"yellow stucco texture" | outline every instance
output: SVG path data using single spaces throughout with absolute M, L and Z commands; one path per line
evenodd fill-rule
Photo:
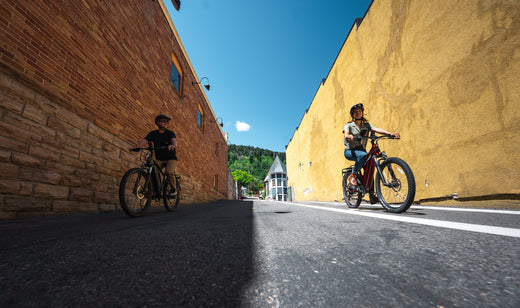
M 455 193 L 464 198 L 520 193 L 519 139 L 520 115 L 520 0 L 489 1 L 458 1 L 448 0 L 426 1 L 398 0 L 374 0 L 359 28 L 354 25 L 326 79 L 321 84 L 286 149 L 288 176 L 295 200 L 309 200 L 338 201 L 342 200 L 341 169 L 353 164 L 343 157 L 343 127 L 350 119 L 349 110 L 352 105 L 362 102 L 365 106 L 365 115 L 374 126 L 393 132 L 400 132 L 402 140 L 384 140 L 379 144 L 389 156 L 397 156 L 408 162 L 414 172 L 417 188 L 416 201 L 447 196 Z

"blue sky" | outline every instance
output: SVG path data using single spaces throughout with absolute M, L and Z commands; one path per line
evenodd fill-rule
M 322 79 L 326 77 L 356 18 L 363 17 L 372 0 L 266 0 L 262 1 L 246 0 L 181 0 L 181 10 L 176 12 L 169 0 L 164 0 L 182 42 L 198 77 L 208 77 L 211 88 L 206 94 L 216 116 L 223 119 L 225 131 L 229 132 L 229 143 L 253 146 L 283 152 L 314 96 Z

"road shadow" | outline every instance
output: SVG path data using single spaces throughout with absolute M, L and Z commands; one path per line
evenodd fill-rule
M 0 279 L 0 306 L 155 306 L 224 306 L 228 307 L 239 306 L 242 292 L 253 276 L 252 239 L 253 234 L 252 215 L 253 201 L 218 201 L 212 203 L 180 206 L 176 212 L 169 213 L 163 208 L 152 208 L 142 217 L 133 219 L 125 216 L 122 212 L 60 216 L 0 222 L 0 268 L 2 272 Z

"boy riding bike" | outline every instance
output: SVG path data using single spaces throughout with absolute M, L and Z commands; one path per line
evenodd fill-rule
M 155 147 L 167 146 L 167 149 L 156 151 L 156 160 L 161 162 L 161 167 L 166 166 L 166 174 L 171 184 L 172 189 L 175 189 L 176 185 L 175 173 L 178 162 L 176 154 L 176 146 L 177 148 L 176 136 L 174 132 L 168 129 L 168 125 L 170 120 L 168 116 L 160 114 L 155 119 L 155 124 L 159 128 L 148 133 L 146 137 L 138 142 L 135 146 L 130 148 L 131 151 L 135 149 L 145 147 L 151 142 L 152 142 Z M 174 190 L 173 195 L 178 194 Z

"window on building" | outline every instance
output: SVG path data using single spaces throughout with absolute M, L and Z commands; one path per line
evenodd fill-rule
M 216 174 L 214 174 L 214 188 L 217 189 L 218 189 L 218 175 Z
M 203 129 L 204 123 L 204 112 L 201 105 L 199 103 L 198 108 L 198 114 L 197 123 L 200 129 Z
M 182 69 L 179 62 L 174 54 L 172 52 L 172 58 L 170 76 L 170 80 L 175 88 L 179 94 L 182 94 L 182 80 L 183 78 Z
M 215 139 L 214 148 L 215 155 L 218 155 L 218 141 L 216 140 Z

